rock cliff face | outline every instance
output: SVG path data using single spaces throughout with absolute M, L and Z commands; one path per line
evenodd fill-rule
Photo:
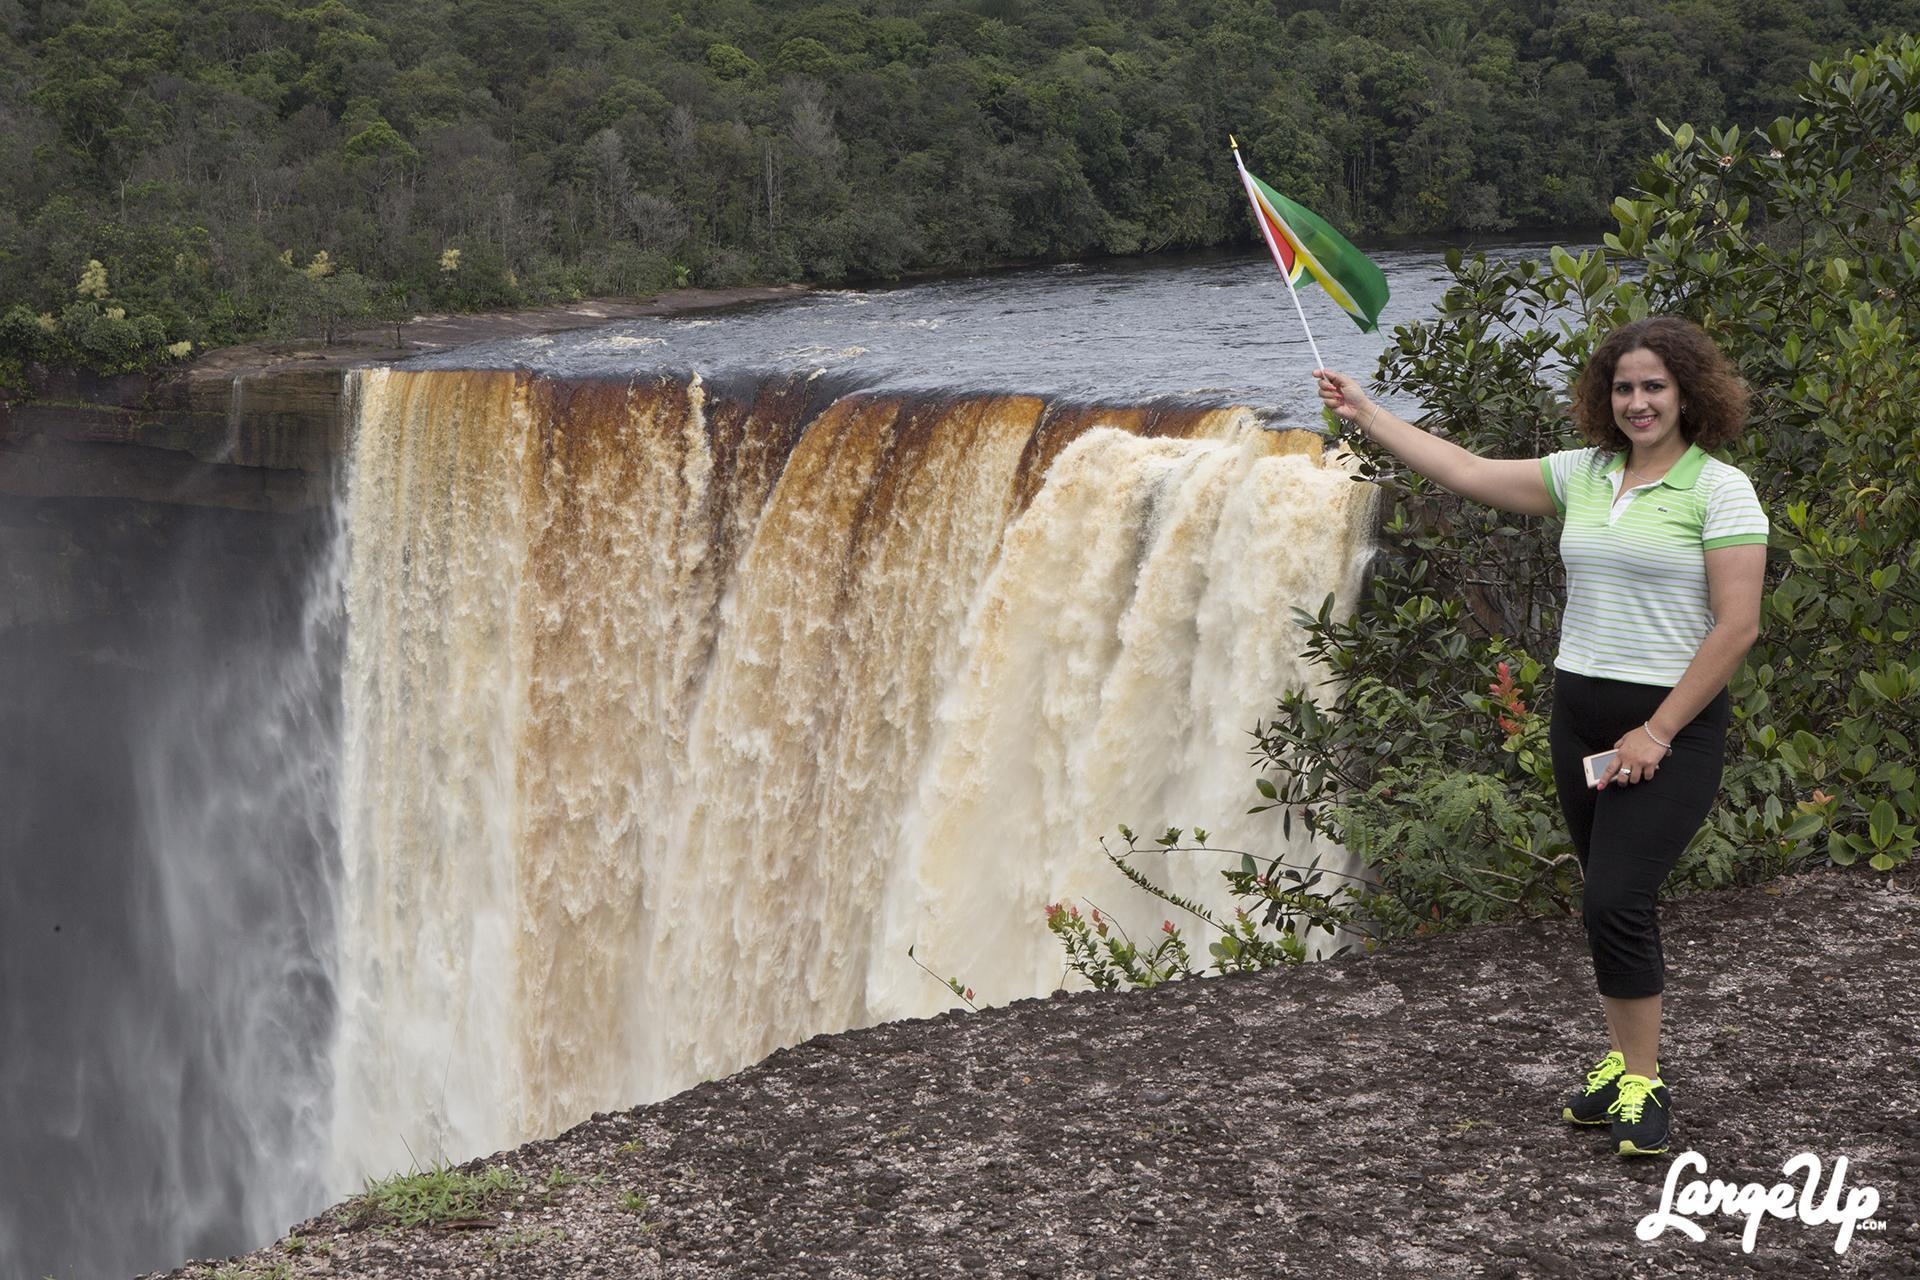
M 200 946 L 214 912 L 180 913 L 179 903 L 242 895 L 249 927 L 284 934 L 322 899 L 326 828 L 274 786 L 276 751 L 324 761 L 327 700 L 313 696 L 286 715 L 275 711 L 332 659 L 325 630 L 306 625 L 314 571 L 330 547 L 330 486 L 344 442 L 344 361 L 259 359 L 204 364 L 163 379 L 45 378 L 30 401 L 0 406 L 0 872 L 0 999 L 12 1029 L 0 1070 L 0 1275 L 39 1275 L 54 1268 L 30 1263 L 39 1240 L 71 1240 L 74 1275 L 126 1271 L 125 1239 L 212 1243 L 233 1229 L 166 1187 L 212 1185 L 195 1165 L 217 1159 L 229 1181 L 258 1177 L 215 1095 L 233 1092 L 238 1039 L 224 1029 L 220 983 L 246 980 L 245 947 L 221 937 L 216 954 Z M 111 1147 L 126 1191 L 89 1178 Z M 97 1231 L 71 1213 L 84 1200 L 116 1225 Z M 325 1027 L 324 996 L 314 997 L 300 1027 Z M 171 1112 L 146 1100 L 172 1091 L 183 1100 Z M 304 1029 L 284 1037 L 323 1043 L 322 1033 Z
M 167 607 L 145 586 L 191 536 L 198 557 L 244 563 L 247 576 L 269 571 L 260 558 L 285 543 L 284 532 L 322 520 L 345 436 L 342 402 L 345 373 L 341 363 L 317 360 L 249 368 L 213 365 L 162 378 L 61 375 L 46 378 L 27 402 L 0 405 L 0 645 L 37 639 L 43 649 L 71 648 L 74 627 L 96 636 L 101 622 L 149 607 Z
M 66 374 L 46 378 L 31 401 L 0 407 L 0 498 L 100 498 L 284 513 L 309 509 L 325 501 L 329 476 L 344 440 L 341 409 L 345 371 L 331 360 L 306 366 L 282 364 L 249 371 L 212 367 L 155 379 L 142 376 L 111 378 Z

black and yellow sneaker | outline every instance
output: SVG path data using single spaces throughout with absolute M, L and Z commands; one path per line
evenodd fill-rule
M 1617 1082 L 1617 1096 L 1608 1109 L 1612 1117 L 1611 1136 L 1620 1155 L 1654 1155 L 1668 1151 L 1671 1122 L 1670 1098 L 1668 1088 L 1658 1079 L 1627 1073 L 1620 1076 Z
M 1571 1097 L 1563 1109 L 1563 1118 L 1575 1124 L 1586 1125 L 1612 1124 L 1610 1109 L 1617 1096 L 1617 1081 L 1624 1071 L 1624 1058 L 1618 1050 L 1612 1050 L 1587 1074 L 1585 1089 Z

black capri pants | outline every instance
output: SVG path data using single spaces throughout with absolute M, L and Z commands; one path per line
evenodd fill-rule
M 1670 688 L 1589 677 L 1556 669 L 1550 743 L 1558 796 L 1585 879 L 1583 917 L 1601 996 L 1636 999 L 1661 993 L 1664 983 L 1664 963 L 1656 911 L 1656 892 L 1710 811 L 1720 785 L 1731 713 L 1725 688 L 1673 739 L 1673 754 L 1662 762 L 1650 780 L 1596 791 L 1585 783 L 1582 757 L 1613 748 L 1619 737 L 1647 722 L 1670 692 Z

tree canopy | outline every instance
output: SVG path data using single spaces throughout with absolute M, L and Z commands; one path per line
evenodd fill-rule
M 824 0 L 702 0 L 636 6 L 607 0 L 116 0 L 0 1 L 0 340 L 105 368 L 137 368 L 176 349 L 328 327 L 335 319 L 649 292 L 675 284 L 861 280 L 1000 263 L 1252 243 L 1224 140 L 1237 133 L 1256 172 L 1337 223 L 1364 234 L 1595 224 L 1652 145 L 1655 119 L 1763 124 L 1792 105 L 1792 85 L 1813 57 L 1920 21 L 1920 0 L 1393 0 Z M 106 270 L 107 293 L 77 292 L 89 261 Z

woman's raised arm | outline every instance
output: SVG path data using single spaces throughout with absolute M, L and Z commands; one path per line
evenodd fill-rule
M 1524 515 L 1547 516 L 1557 512 L 1538 459 L 1486 459 L 1407 422 L 1374 403 L 1354 379 L 1329 369 L 1316 370 L 1317 386 L 1322 400 L 1335 414 L 1418 473 L 1469 500 Z

